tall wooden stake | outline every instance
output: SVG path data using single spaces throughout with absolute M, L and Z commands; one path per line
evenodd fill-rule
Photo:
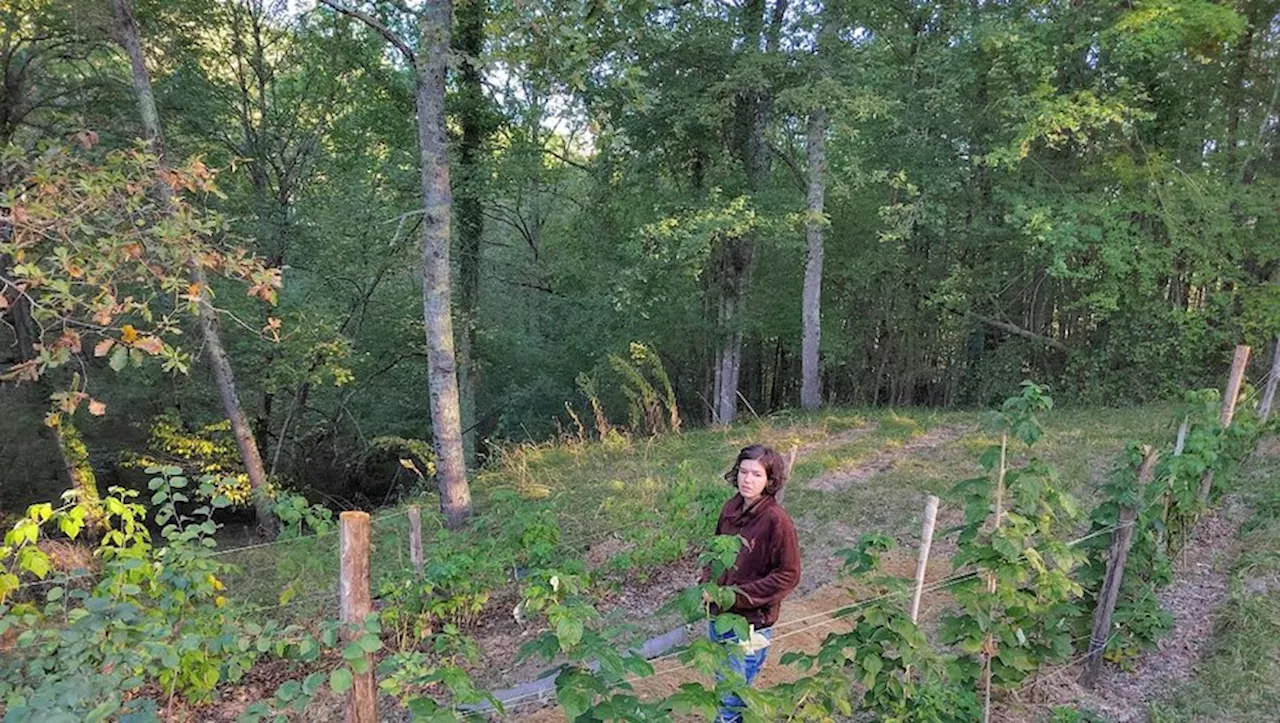
M 935 528 L 939 499 L 931 494 L 927 498 L 922 527 L 922 536 L 915 578 L 915 588 L 910 609 L 910 617 L 913 622 L 917 622 L 930 551 Z
M 1219 425 L 1225 430 L 1230 426 L 1233 418 L 1237 401 L 1247 366 L 1250 353 L 1250 346 L 1240 345 L 1236 347 L 1228 382 L 1222 402 Z M 1207 506 L 1214 476 L 1214 472 L 1211 468 L 1203 474 L 1199 494 L 1199 502 L 1202 507 Z
M 343 640 L 348 643 L 359 639 L 364 634 L 364 623 L 371 610 L 370 573 L 371 524 L 368 513 L 357 511 L 345 511 L 340 514 L 340 617 L 343 627 Z M 366 672 L 353 672 L 353 684 L 349 692 L 345 719 L 346 723 L 377 723 L 377 698 L 372 655 L 366 654 Z
M 408 508 L 408 516 L 410 532 L 410 552 L 411 562 L 414 568 L 416 576 L 421 579 L 423 575 L 425 562 L 423 546 L 421 517 L 419 507 L 411 504 Z
M 1277 336 L 1274 346 L 1273 363 L 1266 383 L 1264 395 L 1260 409 L 1261 420 L 1265 423 L 1269 418 L 1278 385 L 1280 381 L 1280 336 Z
M 1172 492 L 1166 491 L 1164 495 L 1162 512 L 1161 517 L 1162 525 L 1157 534 L 1157 547 L 1163 550 L 1166 546 L 1170 512 L 1172 505 Z M 1178 430 L 1173 456 L 1177 457 L 1182 455 L 1185 448 L 1186 441 L 1189 433 L 1190 417 L 1187 413 L 1182 421 Z
M 786 466 L 786 478 L 788 481 L 778 493 L 776 498 L 779 505 L 784 505 L 786 493 L 798 452 L 798 447 L 793 445 L 787 459 Z
M 995 500 L 995 520 L 993 530 L 993 534 L 998 531 L 1001 525 L 1003 516 L 1003 501 L 1007 462 L 1008 432 L 1002 434 Z M 992 671 L 992 660 L 996 651 L 994 635 L 988 632 L 984 645 L 984 655 L 985 659 L 983 676 L 984 700 L 983 719 L 984 723 L 990 723 L 991 705 Z M 988 572 L 988 593 L 995 593 L 997 585 L 994 575 Z
M 1131 545 L 1135 523 L 1143 490 L 1153 480 L 1155 468 L 1159 455 L 1158 451 L 1150 446 L 1144 446 L 1144 457 L 1135 481 L 1138 489 L 1134 497 L 1135 502 L 1124 505 L 1121 509 L 1110 547 L 1104 580 L 1095 614 L 1087 660 L 1082 682 L 1087 687 L 1092 687 L 1101 668 L 1104 650 L 1110 636 L 1113 615 Z

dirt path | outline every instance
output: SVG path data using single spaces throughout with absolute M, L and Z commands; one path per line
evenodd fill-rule
M 1147 723 L 1149 704 L 1191 676 L 1210 643 L 1215 611 L 1228 599 L 1228 578 L 1240 526 L 1248 515 L 1248 509 L 1236 499 L 1230 499 L 1218 512 L 1202 521 L 1176 564 L 1176 581 L 1157 595 L 1161 605 L 1175 616 L 1175 627 L 1154 649 L 1140 656 L 1131 672 L 1107 665 L 1094 694 L 1078 686 L 1079 665 L 1047 671 L 1034 683 L 1000 704 L 995 719 L 1004 723 L 1040 720 L 1052 706 L 1062 705 L 1086 707 L 1118 723 Z M 801 673 L 777 662 L 788 651 L 816 651 L 828 633 L 845 629 L 842 622 L 829 622 L 828 612 L 869 596 L 867 590 L 831 582 L 785 605 L 768 663 L 756 685 L 765 688 L 796 679 Z M 710 683 L 672 658 L 658 661 L 655 676 L 633 682 L 636 694 L 646 699 L 667 696 L 687 682 Z M 885 556 L 884 572 L 901 578 L 913 575 L 915 550 L 903 547 Z M 509 712 L 506 719 L 548 723 L 563 721 L 563 714 L 555 705 L 543 706 L 539 711 L 528 705 Z M 926 593 L 922 603 L 922 623 L 927 626 L 951 601 L 944 590 Z M 947 576 L 952 571 L 945 552 L 935 549 L 926 579 L 932 583 Z
M 1037 684 L 1023 696 L 1024 704 L 1012 703 L 1001 718 L 1005 722 L 1034 720 L 1051 706 L 1066 705 L 1086 707 L 1118 723 L 1145 723 L 1148 719 L 1149 705 L 1177 685 L 1190 679 L 1211 642 L 1216 611 L 1227 600 L 1230 568 L 1237 553 L 1238 530 L 1250 512 L 1237 498 L 1226 500 L 1219 510 L 1199 523 L 1190 542 L 1176 561 L 1175 582 L 1157 594 L 1161 606 L 1175 617 L 1174 629 L 1157 643 L 1156 649 L 1140 655 L 1130 672 L 1111 665 L 1104 667 L 1095 692 L 1085 690 L 1075 682 L 1081 672 L 1078 666 L 1051 671 L 1041 676 L 1044 685 Z
M 839 491 L 855 484 L 864 483 L 876 475 L 891 470 L 900 460 L 913 455 L 934 450 L 973 431 L 972 427 L 964 425 L 942 425 L 924 434 L 909 440 L 897 447 L 879 450 L 867 458 L 845 467 L 820 476 L 809 483 L 809 488 L 829 492 Z
M 780 665 L 779 660 L 785 653 L 793 651 L 815 652 L 829 633 L 847 631 L 848 623 L 834 619 L 830 613 L 873 595 L 866 587 L 830 583 L 807 595 L 784 604 L 781 618 L 774 628 L 774 641 L 765 667 L 754 685 L 760 689 L 795 680 L 804 674 L 793 667 Z M 644 700 L 665 697 L 675 692 L 685 683 L 694 682 L 710 685 L 712 680 L 686 667 L 674 658 L 658 659 L 655 665 L 655 675 L 632 683 L 636 694 Z M 561 723 L 564 719 L 564 713 L 554 705 L 538 708 L 536 703 L 509 710 L 505 720 L 538 723 Z M 916 550 L 901 549 L 885 554 L 881 568 L 888 576 L 907 577 L 914 575 Z M 921 602 L 922 620 L 934 617 L 950 604 L 950 598 L 945 590 L 926 592 Z M 926 581 L 931 584 L 951 574 L 951 566 L 944 556 L 932 556 Z
M 800 445 L 797 450 L 798 456 L 834 448 L 853 442 L 878 430 L 880 425 L 879 421 L 872 421 L 852 428 L 836 434 L 828 436 L 818 440 Z M 788 451 L 783 449 L 784 454 Z

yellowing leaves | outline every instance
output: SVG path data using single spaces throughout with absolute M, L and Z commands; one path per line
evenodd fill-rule
M 194 285 L 189 275 L 193 261 L 213 274 L 244 283 L 251 295 L 273 304 L 281 284 L 280 270 L 266 269 L 262 260 L 244 249 L 225 250 L 212 232 L 224 225 L 217 213 L 185 192 L 176 193 L 168 204 L 152 204 L 144 198 L 159 180 L 178 190 L 217 194 L 214 170 L 197 157 L 170 169 L 140 148 L 103 155 L 86 153 L 98 140 L 87 130 L 31 160 L 5 191 L 14 203 L 0 211 L 0 220 L 8 222 L 13 233 L 0 241 L 0 254 L 10 259 L 0 299 L 0 312 L 15 305 L 15 293 L 29 295 L 31 314 L 41 335 L 33 344 L 43 352 L 37 365 L 0 367 L 0 380 L 34 381 L 53 368 L 73 363 L 82 352 L 78 335 L 64 330 L 92 327 L 115 338 L 111 341 L 96 336 L 92 352 L 119 372 L 155 359 L 168 371 L 186 372 L 189 354 L 175 344 L 195 306 L 173 301 L 185 295 L 195 301 L 211 291 L 205 284 Z M 126 288 L 131 295 L 117 300 Z

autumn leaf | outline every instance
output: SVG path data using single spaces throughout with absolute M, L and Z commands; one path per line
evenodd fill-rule
M 107 355 L 115 344 L 115 340 L 110 338 L 106 338 L 97 343 L 94 348 L 94 357 L 102 357 Z
M 80 335 L 76 332 L 72 330 L 66 330 L 56 344 L 56 346 L 68 348 L 71 353 L 75 354 L 79 354 L 82 348 Z
M 58 407 L 64 412 L 69 415 L 75 412 L 83 398 L 87 396 L 82 393 L 67 393 L 62 395 L 58 396 Z
M 121 341 L 125 344 L 132 344 L 138 339 L 139 335 L 136 329 L 131 325 L 127 324 L 122 327 L 122 334 Z
M 104 416 L 106 409 L 106 404 L 98 400 L 90 399 L 88 406 L 88 410 L 92 416 Z
M 153 336 L 146 336 L 136 343 L 135 347 L 151 355 L 158 355 L 163 351 L 164 345 L 162 341 L 157 337 Z
M 280 331 L 282 323 L 280 319 L 275 317 L 268 317 L 268 323 L 263 328 L 261 333 L 270 337 L 276 342 L 280 342 Z

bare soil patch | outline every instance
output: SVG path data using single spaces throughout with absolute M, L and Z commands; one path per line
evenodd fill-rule
M 850 621 L 834 617 L 835 612 L 854 603 L 875 596 L 875 591 L 857 584 L 832 583 L 784 604 L 781 617 L 774 628 L 774 641 L 765 667 L 754 685 L 761 689 L 792 681 L 805 674 L 801 671 L 778 662 L 785 653 L 795 651 L 816 652 L 829 634 L 848 631 Z M 714 681 L 685 667 L 674 656 L 655 662 L 655 675 L 632 682 L 635 693 L 643 699 L 661 698 L 673 694 L 683 684 L 695 681 L 709 686 Z M 887 575 L 909 578 L 914 575 L 916 562 L 915 549 L 899 549 L 885 555 L 881 570 Z M 556 705 L 536 710 L 529 705 L 508 712 L 506 720 L 528 721 L 532 723 L 559 723 L 565 716 Z M 935 617 L 950 604 L 950 597 L 945 588 L 926 592 L 922 598 L 921 619 L 928 620 Z M 934 554 L 931 559 L 925 583 L 937 583 L 952 572 L 946 556 Z M 694 635 L 705 634 L 703 630 L 692 630 Z

